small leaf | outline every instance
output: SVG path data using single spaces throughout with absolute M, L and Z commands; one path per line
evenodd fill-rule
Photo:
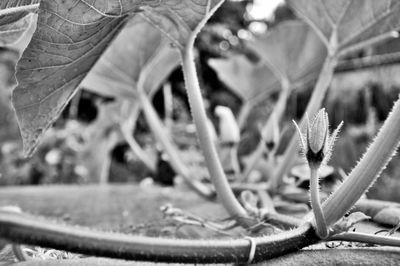
M 254 40 L 248 41 L 247 45 L 255 51 L 268 65 L 278 78 L 282 78 L 287 80 L 293 85 L 297 83 L 303 84 L 316 78 L 321 68 L 326 55 L 326 49 L 312 29 L 304 23 L 299 21 L 287 21 L 281 23 L 270 31 L 258 37 Z
M 260 101 L 260 98 L 266 99 L 272 93 L 281 87 L 277 78 L 265 64 L 253 64 L 246 57 L 239 55 L 226 59 L 211 59 L 208 63 L 217 73 L 219 78 L 231 89 L 246 102 L 255 101 Z
M 400 2 L 392 0 L 383 0 L 379 1 L 371 0 L 358 1 L 344 0 L 288 0 L 288 4 L 295 10 L 298 15 L 314 29 L 326 45 L 330 44 L 338 52 L 357 48 L 361 48 L 374 42 L 390 37 L 391 33 L 400 28 Z

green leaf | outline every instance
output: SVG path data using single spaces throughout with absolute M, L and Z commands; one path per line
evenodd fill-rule
M 29 155 L 33 152 L 45 130 L 54 122 L 76 91 L 78 85 L 103 52 L 109 43 L 119 31 L 129 16 L 134 16 L 137 12 L 142 12 L 148 20 L 165 32 L 172 27 L 168 35 L 177 44 L 182 45 L 188 37 L 188 30 L 193 31 L 204 16 L 208 15 L 208 10 L 218 5 L 222 0 L 212 0 L 210 7 L 207 0 L 176 1 L 172 0 L 150 2 L 125 0 L 113 1 L 101 0 L 89 2 L 80 0 L 73 1 L 53 0 L 42 0 L 40 6 L 38 14 L 38 26 L 32 40 L 17 66 L 17 78 L 19 85 L 13 92 L 13 103 L 17 116 L 24 144 L 24 152 Z
M 135 98 L 136 94 L 137 84 L 140 78 L 144 80 L 143 89 L 152 95 L 175 67 L 179 65 L 179 55 L 177 50 L 172 48 L 168 39 L 163 36 L 161 32 L 140 15 L 137 15 L 130 21 L 107 50 L 82 82 L 81 86 L 86 89 L 105 96 L 121 98 Z
M 393 0 L 382 0 L 378 1 L 374 0 L 355 1 L 347 0 L 288 0 L 287 2 L 296 12 L 299 16 L 313 28 L 326 45 L 339 52 L 345 53 L 345 52 L 361 48 L 384 39 L 390 38 L 394 31 L 400 28 L 400 2 Z
M 251 62 L 243 55 L 239 55 L 226 59 L 210 59 L 208 63 L 216 71 L 218 76 L 229 88 L 246 102 L 257 101 L 257 102 L 267 98 L 272 93 L 280 88 L 279 81 L 269 68 L 263 64 L 255 64 Z
M 299 21 L 287 21 L 281 23 L 270 31 L 252 40 L 247 42 L 247 45 L 255 51 L 268 65 L 278 78 L 288 80 L 293 85 L 297 83 L 303 84 L 317 77 L 326 56 L 326 49 L 312 29 L 304 23 Z

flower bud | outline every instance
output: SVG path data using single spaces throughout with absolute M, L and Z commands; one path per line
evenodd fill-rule
M 327 114 L 324 109 L 321 109 L 317 114 L 314 119 L 310 127 L 308 124 L 307 140 L 310 151 L 311 151 L 315 154 L 316 154 L 323 150 L 323 149 L 326 144 L 326 142 L 328 134 L 328 123 L 329 123 Z
M 320 165 L 325 163 L 329 160 L 335 139 L 343 123 L 341 123 L 331 136 L 329 133 L 329 123 L 328 116 L 325 109 L 320 109 L 313 119 L 311 123 L 306 115 L 306 132 L 305 136 L 295 122 L 295 124 L 297 129 L 299 133 L 301 142 L 302 150 L 310 166 L 312 165 L 319 167 Z

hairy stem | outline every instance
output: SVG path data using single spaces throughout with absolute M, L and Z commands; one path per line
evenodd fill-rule
M 322 207 L 320 200 L 319 182 L 319 178 L 318 167 L 310 166 L 310 199 L 312 210 L 313 211 L 316 223 L 316 230 L 319 237 L 320 235 L 321 239 L 324 239 L 328 237 L 328 228 L 325 219 Z
M 334 69 L 337 63 L 337 58 L 333 55 L 326 58 L 311 97 L 309 101 L 305 112 L 312 116 L 320 109 L 321 105 L 327 91 L 333 75 Z M 272 189 L 275 189 L 282 184 L 283 177 L 286 175 L 293 166 L 294 160 L 298 153 L 298 138 L 297 134 L 294 134 L 291 139 L 288 146 L 283 154 L 282 159 L 275 172 L 272 180 L 273 184 Z M 303 128 L 305 121 L 305 116 L 304 114 L 298 127 Z
M 357 165 L 336 191 L 324 202 L 323 207 L 327 224 L 330 225 L 335 222 L 343 216 L 359 199 L 375 181 L 382 171 L 386 166 L 394 154 L 400 142 L 400 99 L 398 99 L 394 105 L 392 110 L 379 132 L 372 144 Z
M 27 215 L 1 211 L 0 216 L 0 237 L 14 243 L 21 243 L 64 250 L 94 256 L 117 258 L 130 260 L 187 263 L 241 263 L 249 261 L 250 241 L 246 239 L 224 240 L 197 240 L 175 239 L 157 238 L 141 236 L 135 236 L 116 233 L 101 232 L 80 228 L 76 226 L 59 225 L 49 221 L 38 219 Z M 256 249 L 253 262 L 263 261 L 299 250 L 303 247 L 316 243 L 319 239 L 308 222 L 297 229 L 271 236 L 255 237 Z
M 143 90 L 139 88 L 138 91 L 140 102 L 142 106 L 144 114 L 153 134 L 154 134 L 157 140 L 169 156 L 169 159 L 174 170 L 178 174 L 185 180 L 187 184 L 202 196 L 207 198 L 213 195 L 212 191 L 205 185 L 198 181 L 191 179 L 191 172 L 182 161 L 179 156 L 179 152 L 178 151 L 169 138 L 169 135 L 164 133 L 167 131 L 161 121 L 148 98 L 146 94 Z
M 215 188 L 217 194 L 228 214 L 236 219 L 238 223 L 245 227 L 249 227 L 255 224 L 255 221 L 250 217 L 248 215 L 246 211 L 237 200 L 230 187 L 225 174 L 221 163 L 208 126 L 208 121 L 203 101 L 195 65 L 193 52 L 194 44 L 197 35 L 210 17 L 216 11 L 223 1 L 221 1 L 211 9 L 206 11 L 206 13 L 204 17 L 188 37 L 185 45 L 180 52 L 185 83 L 192 115 L 196 128 L 198 138 L 210 176 L 210 178 Z
M 329 241 L 342 241 L 355 242 L 373 244 L 389 246 L 400 247 L 400 238 L 396 237 L 384 236 L 370 234 L 355 232 L 347 232 L 343 233 L 337 234 L 329 238 Z
M 14 254 L 18 261 L 26 261 L 30 259 L 28 255 L 23 251 L 22 246 L 17 244 L 13 244 L 12 247 L 13 254 Z

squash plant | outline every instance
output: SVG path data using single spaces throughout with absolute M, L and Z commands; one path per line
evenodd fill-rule
M 246 237 L 230 240 L 191 240 L 155 238 L 94 231 L 50 222 L 27 215 L 4 210 L 0 212 L 0 237 L 14 243 L 37 245 L 93 255 L 124 259 L 190 263 L 249 263 L 263 261 L 287 254 L 318 242 L 332 239 L 400 246 L 398 238 L 347 232 L 349 225 L 337 223 L 346 214 L 373 183 L 390 160 L 399 145 L 400 137 L 400 100 L 396 101 L 391 113 L 366 153 L 341 185 L 321 205 L 318 195 L 318 168 L 332 150 L 334 138 L 330 138 L 329 123 L 325 111 L 320 109 L 338 60 L 348 54 L 392 37 L 394 31 L 400 29 L 400 19 L 398 15 L 400 3 L 396 1 L 369 1 L 331 0 L 323 1 L 299 0 L 287 2 L 311 28 L 326 47 L 327 53 L 307 109 L 312 121 L 305 115 L 298 126 L 303 149 L 313 175 L 313 211 L 303 219 L 295 219 L 271 211 L 257 212 L 250 207 L 251 196 L 242 193 L 243 205 L 238 201 L 227 180 L 218 156 L 206 114 L 194 63 L 193 45 L 197 35 L 207 21 L 224 1 L 219 0 L 113 1 L 82 1 L 42 0 L 39 5 L 36 1 L 10 1 L 0 3 L 0 26 L 11 27 L 33 11 L 38 13 L 37 29 L 19 61 L 16 74 L 18 85 L 14 90 L 12 100 L 19 124 L 26 154 L 32 154 L 44 133 L 51 125 L 75 93 L 79 85 L 110 43 L 125 25 L 129 31 L 129 25 L 139 31 L 149 26 L 160 42 L 144 39 L 131 41 L 141 53 L 136 53 L 139 59 L 133 80 L 111 85 L 123 90 L 134 86 L 132 94 L 129 90 L 125 93 L 136 100 L 130 104 L 140 104 L 158 139 L 174 158 L 179 158 L 168 140 L 163 139 L 161 123 L 151 106 L 148 98 L 154 88 L 150 83 L 155 80 L 148 79 L 158 61 L 154 59 L 161 55 L 164 47 L 156 44 L 168 42 L 180 57 L 186 87 L 199 141 L 213 185 L 222 205 L 239 226 L 251 228 L 263 221 L 275 221 L 294 228 L 271 236 Z M 293 164 L 293 159 L 299 148 L 295 135 L 273 174 L 270 190 L 274 193 L 279 193 L 283 177 Z M 286 94 L 291 82 L 298 78 L 287 61 L 269 57 L 262 56 L 281 83 Z M 173 164 L 196 190 L 207 191 L 192 181 L 178 159 Z M 390 262 L 398 261 L 398 256 L 392 256 Z

